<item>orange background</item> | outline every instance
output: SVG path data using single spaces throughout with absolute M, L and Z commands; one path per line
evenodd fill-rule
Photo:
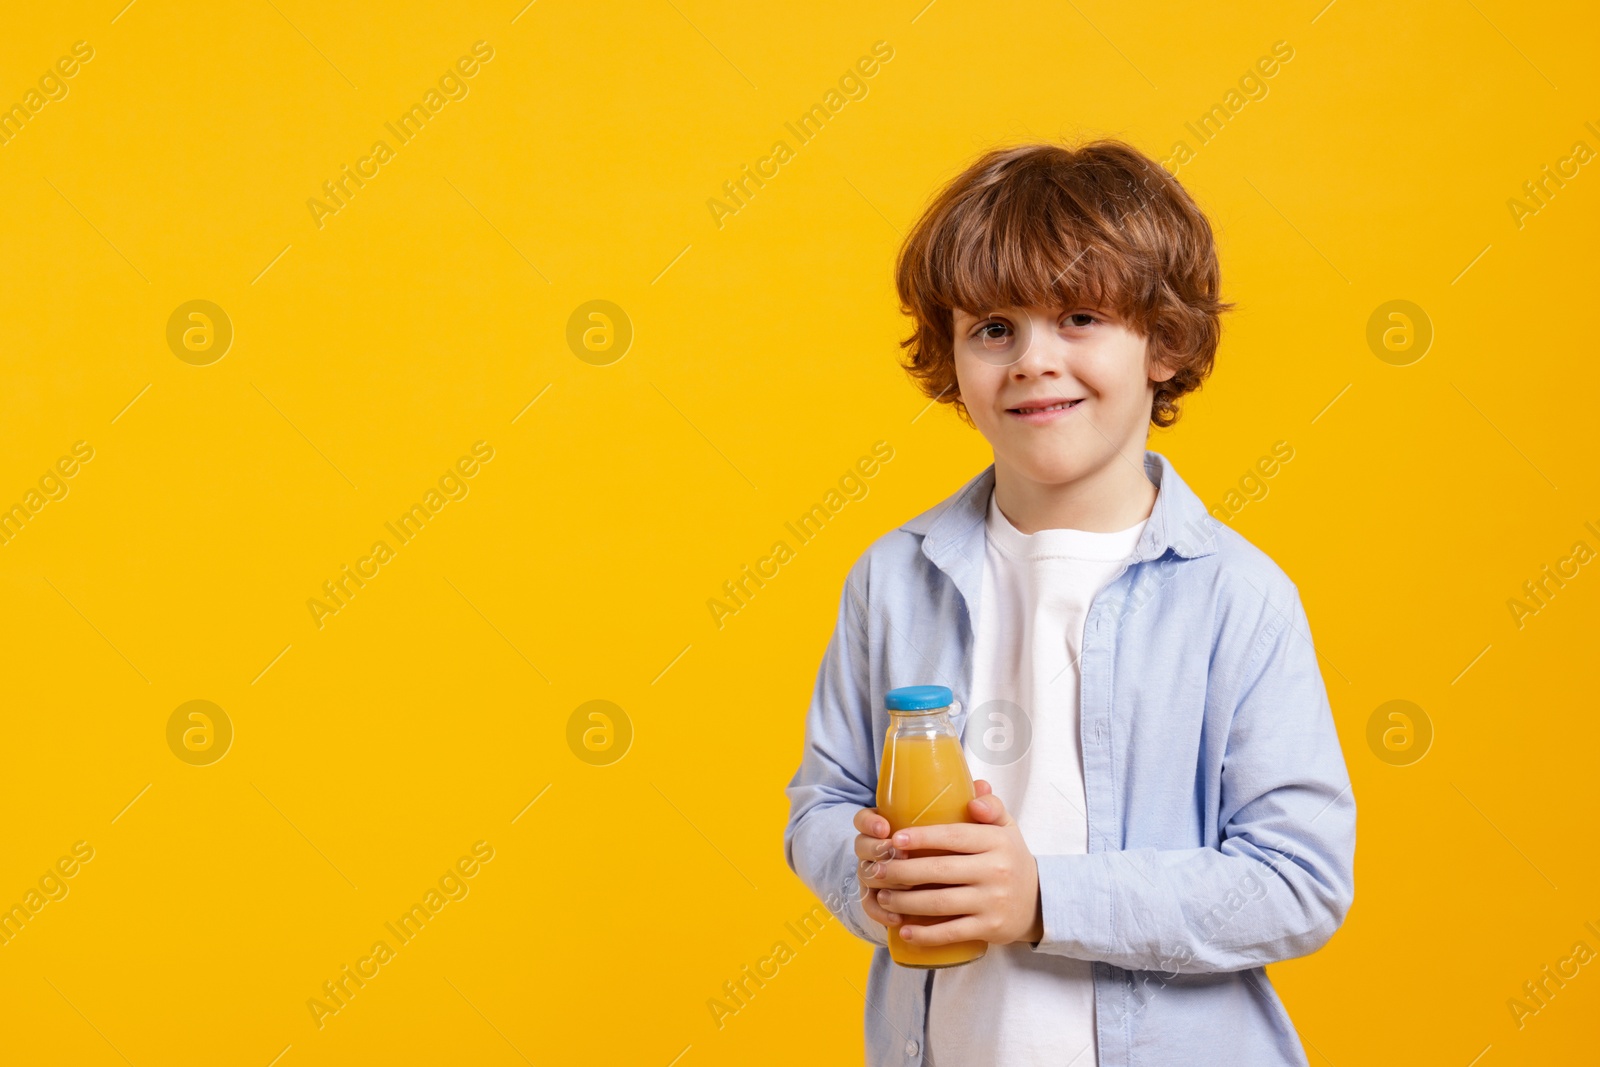
M 804 946 L 786 932 L 816 901 L 785 867 L 780 844 L 805 710 L 847 567 L 877 536 L 948 495 L 990 459 L 983 439 L 919 396 L 894 362 L 906 329 L 890 284 L 896 246 L 934 190 L 986 147 L 1023 140 L 1117 136 L 1170 163 L 1215 224 L 1231 315 L 1214 378 L 1153 441 L 1200 496 L 1222 513 L 1297 581 L 1309 614 L 1361 810 L 1356 905 L 1324 951 L 1269 968 L 1315 1064 L 1550 1064 L 1593 1058 L 1600 980 L 1587 965 L 1519 1029 L 1507 1002 L 1582 941 L 1600 952 L 1600 878 L 1592 843 L 1596 569 L 1589 559 L 1521 625 L 1508 603 L 1600 527 L 1593 435 L 1583 417 L 1599 181 L 1594 13 L 1585 5 L 1441 4 L 815 4 L 777 10 L 730 3 L 321 5 L 292 0 L 214 7 L 118 1 L 35 6 L 0 34 L 0 103 L 21 102 L 80 40 L 93 51 L 0 146 L 1 505 L 40 503 L 0 550 L 7 619 L 0 906 L 62 888 L 0 946 L 8 1059 L 108 1065 L 603 1062 L 695 1065 L 859 1060 L 867 948 L 833 922 Z M 706 605 L 881 440 L 894 457 L 720 629 Z M 706 1003 L 783 938 L 796 950 L 757 998 L 718 1028 Z M 1390 700 L 1414 703 L 1434 735 L 1424 756 L 1368 743 L 1370 720 Z M 879 42 L 892 51 L 807 144 L 787 130 Z M 481 41 L 492 53 L 408 142 L 387 130 Z M 385 963 L 359 962 L 440 881 L 457 894 Z M 736 212 L 707 206 L 782 138 L 793 150 Z M 382 138 L 393 150 L 335 212 L 307 206 Z M 318 1017 L 306 1004 L 348 965 L 378 968 L 338 1012 Z M 348 564 L 372 577 L 319 627 L 308 605 Z M 439 487 L 437 513 L 404 545 L 385 528 Z M 1586 145 L 1539 203 L 1523 189 Z M 1282 440 L 1294 458 L 1257 483 L 1249 473 Z M 467 478 L 447 475 L 478 441 L 493 451 Z M 57 482 L 48 473 L 81 440 L 93 454 Z M 1293 53 L 1267 77 L 1247 77 L 1280 41 Z M 1189 127 L 1216 105 L 1224 117 L 1203 143 Z M 215 707 L 205 724 L 173 714 L 196 699 Z M 393 558 L 361 565 L 382 538 Z

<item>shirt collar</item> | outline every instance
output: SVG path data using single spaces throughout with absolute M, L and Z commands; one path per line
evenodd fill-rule
M 902 525 L 900 529 L 923 535 L 922 553 L 953 578 L 969 602 L 975 602 L 983 554 L 985 514 L 994 485 L 995 469 L 993 462 L 950 497 Z M 1131 556 L 1133 563 L 1161 558 L 1169 549 L 1182 558 L 1195 558 L 1216 552 L 1217 522 L 1163 454 L 1146 449 L 1144 456 L 1145 474 L 1158 490 L 1150 516 Z

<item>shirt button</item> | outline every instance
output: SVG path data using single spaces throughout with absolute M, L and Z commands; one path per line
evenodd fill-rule
M 908 1040 L 905 1046 L 905 1052 L 908 1057 L 915 1057 L 919 1050 L 919 1044 L 914 1040 Z

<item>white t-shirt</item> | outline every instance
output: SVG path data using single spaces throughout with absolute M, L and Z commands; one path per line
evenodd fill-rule
M 1080 677 L 1077 665 L 1088 606 L 1131 555 L 1147 520 L 1115 533 L 1052 528 L 1024 535 L 1008 521 L 991 496 L 986 519 L 987 546 L 974 652 L 974 675 L 963 747 L 974 777 L 986 779 L 1017 821 L 1030 850 L 1037 855 L 1088 852 L 1080 728 Z M 982 960 L 935 972 L 928 1018 L 928 1062 L 935 1067 L 1098 1067 L 1091 963 L 1034 951 L 1025 941 L 1007 945 L 991 945 Z

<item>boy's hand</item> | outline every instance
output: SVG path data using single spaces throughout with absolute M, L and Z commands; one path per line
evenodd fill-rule
M 857 839 L 857 854 L 866 860 L 862 842 L 876 851 L 889 844 L 895 857 L 877 860 L 877 871 L 864 871 L 863 884 L 874 888 L 862 898 L 869 915 L 888 925 L 902 924 L 901 915 L 954 917 L 942 923 L 900 925 L 899 934 L 909 944 L 934 946 L 975 939 L 1001 945 L 1021 941 L 1036 943 L 1043 935 L 1037 864 L 1018 827 L 988 782 L 978 779 L 968 810 L 975 822 L 908 827 L 896 833 L 890 843 L 865 834 Z M 901 858 L 908 852 L 925 849 L 946 850 L 954 855 Z M 858 830 L 864 822 L 888 824 L 880 815 L 857 813 Z M 929 883 L 942 886 L 930 889 L 908 888 Z
M 861 897 L 864 911 L 874 921 L 885 926 L 899 926 L 902 921 L 899 916 L 882 908 L 877 901 L 877 889 L 889 886 L 889 882 L 875 874 L 882 861 L 906 856 L 905 850 L 896 850 L 887 839 L 889 835 L 889 822 L 873 808 L 862 808 L 855 814 L 854 825 L 859 832 L 855 840 L 855 852 L 858 858 L 858 879 L 862 887 Z M 910 888 L 896 883 L 894 888 Z

